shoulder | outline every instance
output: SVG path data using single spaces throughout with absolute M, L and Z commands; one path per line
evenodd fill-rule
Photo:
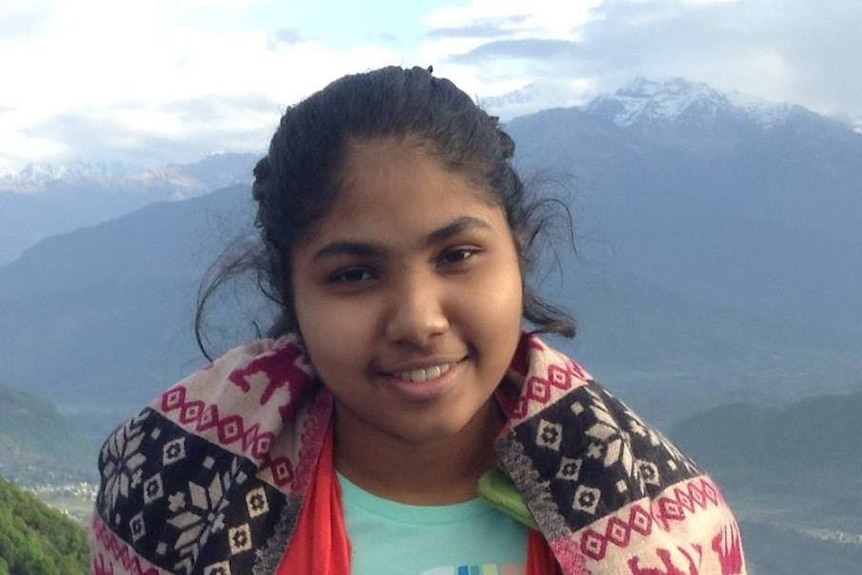
M 673 563 L 688 567 L 688 552 L 701 573 L 720 573 L 718 563 L 742 561 L 737 524 L 716 484 L 698 465 L 655 428 L 643 421 L 633 410 L 563 355 L 549 350 L 539 350 L 540 361 L 531 361 L 520 394 L 528 399 L 527 415 L 503 435 L 498 450 L 503 466 L 525 498 L 536 521 L 554 549 L 562 565 L 585 561 L 593 573 L 621 572 L 661 564 L 657 549 L 684 549 Z M 550 377 L 565 372 L 567 376 Z
M 293 457 L 296 447 L 309 445 L 305 436 L 288 446 L 278 442 L 288 422 L 283 415 L 302 402 L 304 429 L 318 437 L 327 417 L 326 409 L 309 412 L 316 404 L 301 393 L 312 385 L 313 377 L 301 347 L 293 338 L 254 341 L 229 350 L 210 365 L 170 387 L 146 408 L 120 426 L 104 443 L 99 456 L 101 482 L 92 529 L 94 560 L 126 568 L 129 561 L 154 566 L 152 573 L 190 571 L 193 557 L 195 565 L 217 565 L 226 558 L 242 572 L 251 572 L 256 549 L 262 549 L 273 536 L 284 513 L 299 502 L 297 495 L 302 479 L 302 461 Z

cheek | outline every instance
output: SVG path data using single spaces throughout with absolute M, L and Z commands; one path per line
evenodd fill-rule
M 461 292 L 458 296 L 464 314 L 469 314 L 471 324 L 484 331 L 504 337 L 513 333 L 519 334 L 523 316 L 523 286 L 519 267 L 516 262 L 507 262 L 508 265 L 496 268 L 496 273 L 491 273 L 484 277 L 481 283 Z
M 358 372 L 366 369 L 370 354 L 368 346 L 373 340 L 372 335 L 374 319 L 369 306 L 347 305 L 337 299 L 318 297 L 318 292 L 311 288 L 304 296 L 298 292 L 295 301 L 296 317 L 302 338 L 318 376 L 329 385 L 342 381 L 355 381 Z

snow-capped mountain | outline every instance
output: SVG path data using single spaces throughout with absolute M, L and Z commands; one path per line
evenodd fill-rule
M 6 174 L 0 177 L 0 192 L 32 193 L 40 191 L 50 184 L 60 181 L 73 182 L 92 182 L 103 184 L 125 177 L 132 172 L 132 168 L 124 164 L 116 162 L 89 162 L 78 161 L 61 164 L 45 162 L 33 162 L 28 164 L 17 174 Z
M 166 199 L 179 199 L 194 196 L 204 192 L 238 183 L 250 183 L 251 171 L 258 154 L 215 153 L 197 162 L 186 164 L 169 164 L 145 170 L 136 170 L 129 166 L 115 162 L 73 162 L 65 164 L 55 164 L 43 162 L 31 163 L 16 175 L 6 175 L 0 178 L 0 192 L 39 193 L 58 188 L 87 187 L 110 188 L 116 190 L 132 190 L 136 188 L 168 187 L 175 190 Z
M 77 163 L 65 165 L 31 164 L 16 176 L 0 177 L 0 265 L 13 260 L 26 249 L 45 237 L 100 223 L 117 217 L 154 202 L 173 201 L 194 197 L 235 184 L 250 184 L 254 165 L 259 155 L 249 154 L 220 153 L 190 164 L 172 164 L 142 171 L 134 171 L 121 165 L 100 163 Z
M 583 107 L 586 112 L 606 118 L 611 118 L 616 125 L 623 127 L 638 125 L 654 125 L 695 122 L 702 125 L 737 118 L 749 120 L 764 128 L 779 126 L 787 122 L 790 118 L 801 115 L 816 115 L 800 106 L 783 103 L 775 103 L 759 98 L 735 92 L 721 92 L 703 83 L 692 82 L 681 78 L 659 81 L 637 78 L 612 94 L 599 96 Z

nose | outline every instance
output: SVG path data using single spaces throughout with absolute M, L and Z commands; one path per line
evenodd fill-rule
M 450 324 L 445 310 L 443 289 L 434 278 L 423 277 L 423 274 L 405 273 L 405 277 L 393 286 L 389 298 L 385 329 L 385 336 L 391 342 L 419 347 L 427 347 L 436 336 L 446 332 Z

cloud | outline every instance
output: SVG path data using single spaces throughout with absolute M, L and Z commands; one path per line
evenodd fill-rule
M 502 58 L 543 60 L 551 58 L 556 59 L 569 58 L 575 55 L 579 49 L 579 43 L 562 40 L 549 40 L 533 38 L 518 40 L 502 40 L 486 43 L 466 53 L 452 57 L 453 61 L 463 64 L 480 64 Z
M 460 26 L 435 28 L 426 33 L 426 37 L 431 38 L 491 38 L 508 37 L 515 33 L 514 28 L 527 22 L 528 16 L 523 14 L 502 18 L 482 19 Z
M 227 98 L 212 95 L 172 102 L 145 110 L 133 103 L 95 110 L 75 110 L 59 113 L 23 131 L 29 136 L 48 139 L 64 150 L 62 157 L 63 161 L 98 159 L 105 161 L 118 161 L 131 166 L 147 167 L 172 162 L 193 161 L 217 150 L 260 152 L 266 148 L 280 116 L 279 106 L 267 98 L 257 95 Z
M 349 13 L 354 18 L 325 23 L 331 7 L 317 3 L 308 6 L 265 0 L 222 0 L 186 2 L 160 0 L 132 5 L 105 0 L 6 0 L 0 11 L 0 51 L 19 56 L 1 59 L 0 76 L 8 80 L 0 91 L 0 170 L 31 160 L 48 160 L 60 153 L 83 158 L 90 153 L 133 154 L 151 158 L 224 149 L 251 149 L 266 143 L 285 105 L 294 103 L 342 75 L 387 64 L 434 66 L 435 70 L 478 98 L 490 98 L 529 86 L 537 105 L 571 105 L 623 85 L 635 76 L 658 78 L 681 76 L 726 90 L 738 90 L 774 100 L 800 103 L 818 110 L 862 117 L 862 34 L 862 2 L 847 0 L 535 0 L 465 0 L 449 6 L 428 0 L 397 9 L 382 0 Z M 358 30 L 358 17 L 368 18 L 374 25 Z
M 367 43 L 343 49 L 331 47 L 318 40 L 306 40 L 299 27 L 273 29 L 272 22 L 291 22 L 282 3 L 259 4 L 253 11 L 241 0 L 208 1 L 205 11 L 199 3 L 179 3 L 162 0 L 125 6 L 108 0 L 88 0 L 53 4 L 48 0 L 21 0 L 19 13 L 30 3 L 37 6 L 42 33 L 0 40 L 2 52 L 18 57 L 0 58 L 0 77 L 7 79 L 0 94 L 0 172 L 17 172 L 29 161 L 95 160 L 120 156 L 134 164 L 155 159 L 174 160 L 218 150 L 256 150 L 265 148 L 285 106 L 301 99 L 343 74 L 396 61 L 404 47 Z
M 175 115 L 186 124 L 197 123 L 201 124 L 220 123 L 231 117 L 251 117 L 270 116 L 276 121 L 281 108 L 276 102 L 260 94 L 249 95 L 242 97 L 228 97 L 212 94 L 194 98 L 172 102 L 160 107 L 163 112 Z
M 773 100 L 800 103 L 827 113 L 839 111 L 862 117 L 862 43 L 862 4 L 854 0 L 824 0 L 815 3 L 802 0 L 608 0 L 598 6 L 568 36 L 549 38 L 549 34 L 531 34 L 525 28 L 517 38 L 479 42 L 449 56 L 451 62 L 467 66 L 490 66 L 495 72 L 526 76 L 533 80 L 555 78 L 577 79 L 594 94 L 615 89 L 636 76 L 662 78 L 679 76 L 708 83 L 722 90 L 737 90 Z
M 604 18 L 592 21 L 584 30 L 584 39 L 590 46 L 591 60 L 611 72 L 607 77 L 616 83 L 624 75 L 682 76 L 710 83 L 724 89 L 746 91 L 772 99 L 806 103 L 825 109 L 850 105 L 862 113 L 857 95 L 862 87 L 862 40 L 858 33 L 862 20 L 862 5 L 851 0 L 825 0 L 815 3 L 798 0 L 770 0 L 702 5 L 662 3 L 663 9 L 652 2 L 642 4 L 616 0 L 605 3 Z
M 32 8 L 18 8 L 9 10 L 4 13 L 0 13 L 0 39 L 14 39 L 23 38 L 35 35 L 44 29 L 48 21 L 47 15 Z
M 388 32 L 384 32 L 376 35 L 376 39 L 384 43 L 394 43 L 399 41 L 399 37 L 394 34 Z
M 283 47 L 298 44 L 304 41 L 298 28 L 281 28 L 272 32 L 268 39 L 268 49 L 272 51 L 277 51 Z

